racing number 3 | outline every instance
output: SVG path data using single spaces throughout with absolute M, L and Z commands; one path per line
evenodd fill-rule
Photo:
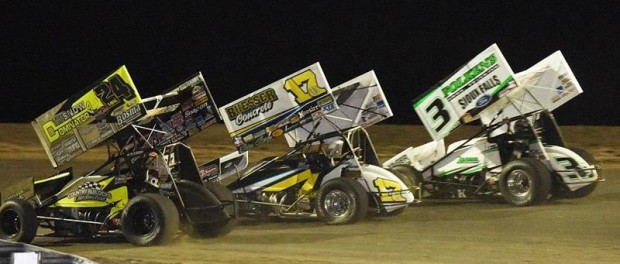
M 436 112 L 432 115 L 433 123 L 433 128 L 434 128 L 436 132 L 440 132 L 450 120 L 450 115 L 448 111 L 446 111 L 445 106 L 443 102 L 440 98 L 437 98 L 425 109 L 428 114 L 431 114 L 436 108 Z M 438 121 L 442 121 L 439 125 L 435 125 Z
M 284 86 L 285 89 L 290 92 L 295 96 L 295 100 L 299 105 L 313 98 L 326 92 L 326 89 L 322 87 L 319 87 L 315 73 L 310 70 L 307 70 L 286 80 Z
M 401 191 L 402 191 L 401 185 L 398 182 L 382 178 L 376 178 L 373 183 L 380 193 L 380 200 L 383 202 L 405 202 L 406 200 Z

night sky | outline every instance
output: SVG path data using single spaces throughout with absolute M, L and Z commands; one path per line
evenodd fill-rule
M 434 0 L 414 1 L 162 1 L 12 1 L 0 0 L 0 122 L 27 122 L 121 66 L 126 65 L 141 95 L 146 97 L 158 94 L 199 71 L 203 74 L 217 104 L 221 106 L 315 62 L 320 62 L 330 85 L 334 86 L 374 69 L 395 114 L 387 123 L 421 124 L 411 105 L 411 101 L 493 43 L 497 43 L 514 71 L 524 70 L 557 50 L 562 51 L 585 92 L 558 109 L 554 114 L 561 125 L 620 125 L 620 4 L 616 1 L 438 1 Z

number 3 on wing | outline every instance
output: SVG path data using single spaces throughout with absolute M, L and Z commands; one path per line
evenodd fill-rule
M 432 117 L 431 123 L 433 128 L 438 134 L 445 126 L 445 125 L 449 123 L 450 119 L 450 113 L 446 109 L 444 103 L 440 98 L 436 98 L 432 103 L 427 106 L 425 110 L 428 115 Z
M 313 98 L 326 92 L 326 89 L 322 87 L 319 87 L 316 76 L 311 70 L 307 70 L 303 72 L 286 80 L 284 86 L 285 89 L 290 92 L 295 96 L 295 100 L 299 105 Z

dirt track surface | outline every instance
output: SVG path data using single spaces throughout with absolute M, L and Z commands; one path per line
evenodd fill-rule
M 450 202 L 428 201 L 412 206 L 400 216 L 387 218 L 371 218 L 356 224 L 343 226 L 327 226 L 315 220 L 284 219 L 265 221 L 246 219 L 229 235 L 221 238 L 204 240 L 191 239 L 185 236 L 180 237 L 170 245 L 145 248 L 138 248 L 121 241 L 102 243 L 98 242 L 62 241 L 50 242 L 43 239 L 35 240 L 35 244 L 79 255 L 103 263 L 330 263 L 618 263 L 620 259 L 620 211 L 620 182 L 617 178 L 620 170 L 607 170 L 608 178 L 589 198 L 571 200 L 552 200 L 535 207 L 517 208 L 501 202 Z
M 180 236 L 169 245 L 144 248 L 135 247 L 122 240 L 59 240 L 36 238 L 33 244 L 86 257 L 102 263 L 414 263 L 620 263 L 620 178 L 618 128 L 571 127 L 564 130 L 566 138 L 571 144 L 589 149 L 600 160 L 604 161 L 606 179 L 592 195 L 583 199 L 567 200 L 550 200 L 538 206 L 517 208 L 500 201 L 452 202 L 427 200 L 422 203 L 413 205 L 400 216 L 385 218 L 374 217 L 353 225 L 339 226 L 327 226 L 315 220 L 287 219 L 272 219 L 265 221 L 244 218 L 238 227 L 228 236 L 215 239 L 198 240 Z M 16 135 L 10 140 L 0 143 L 0 165 L 4 174 L 0 187 L 28 176 L 42 177 L 54 173 L 29 125 L 0 125 L 0 131 Z M 410 145 L 418 145 L 430 140 L 424 130 L 417 127 L 377 126 L 370 132 L 383 160 Z M 215 135 L 192 139 L 190 143 L 196 152 L 197 159 L 204 161 L 233 150 L 221 128 L 215 128 Z M 105 150 L 99 149 L 80 158 L 73 164 L 78 172 L 94 168 L 105 156 Z M 271 153 L 279 154 L 285 143 L 280 142 L 254 152 L 254 160 Z

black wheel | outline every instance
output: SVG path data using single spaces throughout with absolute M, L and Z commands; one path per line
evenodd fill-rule
M 389 169 L 392 173 L 396 175 L 407 187 L 411 188 L 415 186 L 418 186 L 418 180 L 414 178 L 415 176 L 414 170 L 412 167 L 405 165 L 398 165 Z
M 545 200 L 549 194 L 551 189 L 551 175 L 543 163 L 539 160 L 532 158 L 525 158 L 512 161 L 505 165 L 502 173 L 500 177 L 500 187 L 501 193 L 505 200 L 510 203 L 517 206 L 525 206 L 537 204 Z
M 571 191 L 563 187 L 559 196 L 563 198 L 582 198 L 589 195 L 596 189 L 598 182 L 595 181 L 588 185 L 574 191 Z M 588 164 L 593 165 L 598 165 L 599 163 L 589 152 L 583 149 L 574 147 L 570 149 L 584 159 Z M 600 169 L 596 169 L 599 178 L 602 177 L 602 172 Z
M 390 171 L 395 172 L 396 176 L 398 176 L 406 185 L 411 187 L 412 186 L 421 188 L 422 182 L 423 182 L 422 175 L 420 172 L 413 167 L 408 165 L 397 165 L 389 169 Z M 406 175 L 406 179 L 402 176 Z
M 238 208 L 234 194 L 230 190 L 218 183 L 212 182 L 205 182 L 204 187 L 216 196 L 215 197 L 224 205 L 224 210 L 228 217 L 225 219 L 219 221 L 192 225 L 190 235 L 199 238 L 209 238 L 223 236 L 231 232 L 233 228 L 237 225 Z
M 36 217 L 36 213 L 34 207 L 26 201 L 22 199 L 12 199 L 5 202 L 0 208 L 0 239 L 3 239 L 17 242 L 30 243 L 35 237 L 38 226 L 38 221 Z
M 173 201 L 163 195 L 155 193 L 146 193 L 137 195 L 129 201 L 122 214 L 121 219 L 121 229 L 127 240 L 131 243 L 138 246 L 148 246 L 164 244 L 168 242 L 172 239 L 179 228 L 179 213 Z
M 423 178 L 421 172 L 411 166 L 402 164 L 401 165 L 397 165 L 389 169 L 390 171 L 395 172 L 395 175 L 399 177 L 408 187 L 414 187 L 410 190 L 414 191 L 415 199 L 421 199 L 425 195 L 423 185 L 422 187 L 423 182 Z M 406 175 L 408 179 L 402 179 L 399 173 Z
M 366 191 L 359 182 L 352 178 L 341 177 L 328 181 L 319 188 L 317 200 L 317 214 L 319 219 L 327 224 L 347 224 L 357 222 L 365 217 L 368 209 L 368 196 Z
M 196 238 L 202 238 L 215 237 L 230 232 L 234 226 L 235 222 L 229 227 L 225 224 L 230 220 L 230 212 L 225 210 L 229 207 L 224 207 L 218 195 L 225 195 L 226 190 L 208 185 L 216 189 L 217 194 L 206 187 L 200 184 L 191 181 L 181 180 L 176 183 L 183 201 L 183 205 L 176 199 L 179 208 L 185 208 L 183 212 L 183 230 L 190 236 Z M 231 230 L 224 230 L 228 227 Z

